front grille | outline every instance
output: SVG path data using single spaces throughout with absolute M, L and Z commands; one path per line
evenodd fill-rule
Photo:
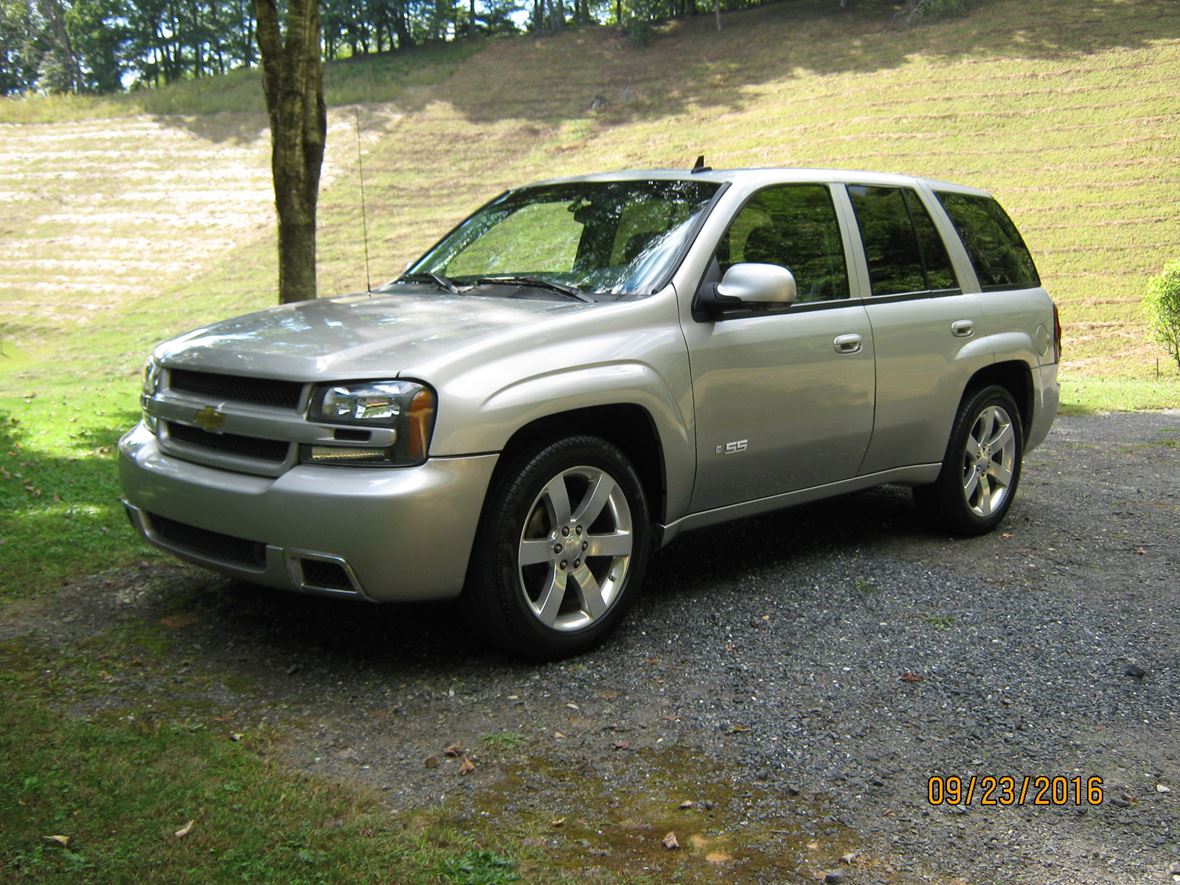
M 156 535 L 170 545 L 220 561 L 239 565 L 254 569 L 265 568 L 265 547 L 263 543 L 211 531 L 176 521 L 155 514 L 147 513 L 150 524 Z
M 301 559 L 304 585 L 330 589 L 353 590 L 353 586 L 344 568 L 337 563 L 321 560 Z
M 274 463 L 283 463 L 289 454 L 289 442 L 225 433 L 220 434 L 208 432 L 192 426 L 169 422 L 164 422 L 169 438 L 189 445 Z
M 171 369 L 169 385 L 171 389 L 185 392 L 220 401 L 233 401 L 286 409 L 297 409 L 302 396 L 303 384 L 296 382 L 235 376 L 179 369 Z

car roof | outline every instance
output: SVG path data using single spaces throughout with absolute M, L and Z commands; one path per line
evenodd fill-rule
M 899 174 L 852 170 L 813 168 L 758 168 L 712 169 L 707 167 L 697 172 L 685 169 L 634 169 L 559 178 L 536 182 L 529 186 L 593 182 L 655 180 L 698 180 L 719 183 L 736 183 L 753 186 L 760 186 L 776 183 L 838 183 L 877 186 L 913 186 L 920 182 L 936 190 L 958 192 L 986 196 L 988 191 L 940 180 Z

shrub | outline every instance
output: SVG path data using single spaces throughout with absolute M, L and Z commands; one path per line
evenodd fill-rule
M 1165 346 L 1180 368 L 1180 259 L 1167 264 L 1162 272 L 1150 281 L 1145 299 L 1145 303 L 1150 327 L 1157 340 Z

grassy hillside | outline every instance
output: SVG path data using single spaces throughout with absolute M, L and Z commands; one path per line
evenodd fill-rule
M 538 177 L 625 166 L 685 165 L 703 151 L 714 166 L 813 165 L 905 171 L 982 185 L 998 194 L 1023 229 L 1052 293 L 1062 302 L 1067 337 L 1066 378 L 1154 380 L 1159 349 L 1148 340 L 1139 303 L 1145 280 L 1176 252 L 1180 230 L 1173 199 L 1180 186 L 1180 7 L 1162 0 L 1076 4 L 998 0 L 963 18 L 898 33 L 890 23 L 887 6 L 868 3 L 843 16 L 819 0 L 786 3 L 728 17 L 719 35 L 709 19 L 677 23 L 643 49 L 602 28 L 549 38 L 505 40 L 330 67 L 328 96 L 336 101 L 387 99 L 362 105 L 375 277 L 388 278 L 459 216 L 503 187 Z M 130 368 L 147 342 L 174 329 L 273 301 L 273 259 L 265 121 L 259 110 L 254 74 L 112 99 L 0 103 L 0 120 L 25 121 L 4 125 L 0 161 L 0 315 L 6 352 L 62 347 L 89 362 L 98 335 L 99 355 Z M 321 287 L 326 294 L 363 285 L 352 111 L 336 109 L 321 214 Z M 135 335 L 127 336 L 127 316 L 136 316 Z
M 1094 0 L 1083 5 L 1036 0 L 992 0 L 964 18 L 898 32 L 888 4 L 865 0 L 843 14 L 828 0 L 801 0 L 728 16 L 719 35 L 708 17 L 668 26 L 644 49 L 607 29 L 573 30 L 557 37 L 490 40 L 329 67 L 329 97 L 363 104 L 333 108 L 320 215 L 320 283 L 325 295 L 364 286 L 355 125 L 359 119 L 364 152 L 374 281 L 388 279 L 466 212 L 507 186 L 542 177 L 621 167 L 686 166 L 702 151 L 714 166 L 811 165 L 904 171 L 980 185 L 995 191 L 1024 232 L 1065 321 L 1065 397 L 1077 407 L 1180 406 L 1178 373 L 1147 335 L 1140 299 L 1146 280 L 1180 249 L 1180 91 L 1180 5 L 1166 0 Z M 134 422 L 136 373 L 150 344 L 174 332 L 275 302 L 275 270 L 267 132 L 251 73 L 114 99 L 0 101 L 0 514 L 0 563 L 37 563 L 21 584 L 30 593 L 73 572 L 78 562 L 115 563 L 140 554 L 115 504 L 110 452 L 119 431 Z

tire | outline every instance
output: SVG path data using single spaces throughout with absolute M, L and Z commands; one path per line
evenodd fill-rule
M 1019 410 L 1011 394 L 1003 387 L 992 385 L 966 394 L 956 416 L 939 476 L 933 484 L 913 489 L 915 501 L 934 527 L 964 536 L 974 536 L 990 532 L 1002 521 L 1012 504 L 1017 490 L 1021 471 L 1024 434 Z
M 577 436 L 531 446 L 510 457 L 493 481 L 480 521 L 461 604 L 473 628 L 491 643 L 511 653 L 538 659 L 556 659 L 579 654 L 597 645 L 621 620 L 643 578 L 649 554 L 650 526 L 648 507 L 639 478 L 623 452 L 607 440 L 591 436 Z

